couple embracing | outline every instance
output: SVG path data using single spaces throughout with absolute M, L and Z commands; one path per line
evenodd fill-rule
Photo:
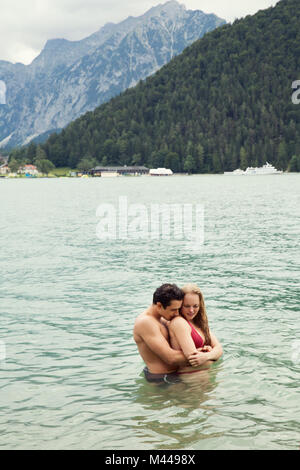
M 208 368 L 210 364 L 220 358 L 222 354 L 222 349 L 221 345 L 213 333 L 209 329 L 204 300 L 200 289 L 195 284 L 189 284 L 181 288 L 174 284 L 164 284 L 154 291 L 152 305 L 136 318 L 134 329 L 134 338 L 140 354 L 146 365 L 144 372 L 146 378 L 149 382 L 164 383 L 174 383 L 190 374 L 196 374 Z

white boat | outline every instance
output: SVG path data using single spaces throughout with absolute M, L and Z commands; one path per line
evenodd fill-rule
M 231 172 L 224 172 L 225 175 L 240 175 L 244 174 L 244 171 L 240 169 L 237 169 Z
M 247 175 L 252 175 L 257 174 L 257 172 L 258 168 L 256 167 L 249 167 L 245 170 L 244 174 Z
M 278 174 L 282 174 L 283 172 L 284 171 L 277 170 L 274 166 L 267 162 L 261 167 L 249 167 L 244 171 L 240 169 L 237 169 L 232 172 L 226 172 L 223 174 L 228 175 L 261 175 Z
M 262 167 L 255 169 L 257 170 L 257 174 L 281 174 L 284 172 L 280 170 L 278 170 L 272 165 L 267 162 L 266 163 L 263 167 Z
M 267 162 L 262 167 L 258 167 L 252 168 L 254 167 L 248 167 L 245 172 L 245 175 L 259 175 L 278 174 L 282 174 L 283 172 L 284 171 L 277 170 L 274 166 Z

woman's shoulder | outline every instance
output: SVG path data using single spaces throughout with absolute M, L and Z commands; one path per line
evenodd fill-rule
M 190 328 L 190 327 L 187 321 L 181 316 L 177 316 L 172 319 L 169 326 L 172 329 L 174 329 L 178 327 L 183 328 Z

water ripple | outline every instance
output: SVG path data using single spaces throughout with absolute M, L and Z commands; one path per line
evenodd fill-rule
M 2 255 L 0 259 L 1 281 L 0 289 L 1 309 L 0 340 L 5 342 L 7 359 L 0 361 L 0 448 L 5 449 L 236 449 L 294 449 L 298 447 L 299 425 L 299 364 L 292 359 L 293 347 L 300 338 L 299 312 L 299 175 L 242 179 L 203 175 L 192 177 L 175 177 L 170 179 L 124 178 L 109 181 L 99 180 L 4 180 L 0 182 L 0 196 L 5 206 L 0 232 Z M 132 338 L 134 317 L 152 302 L 152 293 L 159 284 L 170 281 L 182 284 L 190 281 L 198 283 L 203 289 L 211 327 L 223 345 L 224 356 L 199 383 L 158 386 L 145 382 L 142 373 L 143 364 Z M 199 252 L 192 252 L 186 244 L 175 240 L 113 240 L 101 241 L 96 238 L 96 209 L 101 202 L 117 203 L 119 195 L 127 195 L 130 204 L 139 201 L 149 207 L 152 202 L 201 203 L 205 209 L 205 244 Z

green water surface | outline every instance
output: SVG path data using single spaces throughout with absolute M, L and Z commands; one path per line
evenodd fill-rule
M 0 196 L 2 204 L 0 234 L 1 251 L 0 264 L 0 340 L 2 345 L 0 405 L 0 449 L 298 449 L 300 440 L 299 425 L 300 413 L 299 380 L 300 364 L 299 263 L 300 176 L 296 174 L 266 176 L 244 177 L 218 175 L 176 176 L 165 178 L 138 177 L 73 179 L 0 180 Z M 225 353 L 200 383 L 157 386 L 145 382 L 142 372 L 143 364 L 132 338 L 134 318 L 151 303 L 153 290 L 164 282 L 197 283 L 204 293 L 210 326 L 222 344 Z M 110 204 L 118 210 L 119 196 L 126 196 L 129 204 L 140 203 L 150 213 L 152 203 L 201 204 L 204 209 L 204 246 L 195 251 L 185 240 L 140 238 L 100 240 L 95 234 L 99 218 L 95 213 L 100 204 Z

